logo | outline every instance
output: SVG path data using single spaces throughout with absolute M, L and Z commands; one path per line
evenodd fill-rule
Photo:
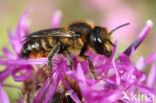
M 121 98 L 128 101 L 137 102 L 152 102 L 156 101 L 156 99 L 153 94 L 144 94 L 139 92 L 137 93 L 132 92 L 128 93 L 127 94 L 124 90 L 123 95 L 125 95 Z

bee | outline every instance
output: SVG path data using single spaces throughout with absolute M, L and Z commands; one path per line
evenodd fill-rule
M 52 71 L 52 60 L 53 56 L 57 53 L 62 53 L 66 58 L 67 56 L 67 62 L 71 70 L 72 68 L 73 70 L 73 63 L 72 59 L 71 54 L 79 57 L 80 58 L 84 60 L 88 60 L 90 70 L 96 80 L 97 78 L 91 58 L 89 56 L 85 55 L 86 51 L 90 48 L 91 49 L 96 53 L 99 54 L 104 55 L 109 58 L 112 54 L 112 46 L 115 46 L 112 42 L 111 34 L 117 29 L 129 24 L 129 23 L 124 24 L 119 26 L 110 32 L 108 32 L 108 31 L 105 27 L 97 26 L 88 21 L 77 21 L 70 23 L 63 27 L 58 28 L 41 30 L 30 34 L 25 36 L 24 44 L 20 54 L 21 57 L 30 58 L 48 57 L 48 66 L 47 71 L 49 75 L 49 77 Z

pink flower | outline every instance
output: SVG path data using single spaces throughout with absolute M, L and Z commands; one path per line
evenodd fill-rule
M 153 88 L 155 84 L 155 80 L 156 70 L 155 72 L 156 67 L 154 63 L 147 80 L 147 76 L 145 72 L 141 71 L 139 67 L 144 68 L 149 64 L 156 60 L 156 55 L 154 54 L 147 58 L 141 60 L 143 61 L 138 61 L 137 65 L 133 64 L 130 58 L 133 53 L 137 48 L 143 41 L 148 34 L 152 26 L 152 21 L 148 20 L 145 27 L 142 31 L 139 36 L 125 51 L 120 54 L 115 59 L 115 54 L 117 45 L 116 41 L 114 46 L 112 55 L 109 59 L 102 55 L 96 55 L 89 51 L 87 53 L 91 58 L 93 62 L 96 73 L 98 77 L 98 81 L 94 79 L 91 74 L 88 66 L 88 62 L 81 62 L 77 60 L 77 57 L 72 57 L 74 65 L 75 70 L 72 71 L 68 69 L 66 62 L 66 58 L 61 55 L 57 55 L 52 59 L 54 59 L 52 75 L 49 79 L 43 75 L 39 74 L 42 67 L 38 64 L 47 64 L 47 58 L 31 59 L 25 59 L 18 57 L 21 50 L 22 44 L 21 46 L 22 37 L 28 33 L 29 29 L 27 25 L 25 25 L 26 16 L 29 14 L 30 10 L 29 10 L 23 14 L 21 18 L 17 27 L 16 31 L 13 33 L 9 31 L 10 39 L 11 44 L 15 53 L 12 53 L 5 48 L 3 51 L 5 55 L 0 57 L 0 65 L 6 66 L 5 70 L 0 72 L 0 101 L 5 103 L 9 103 L 9 100 L 5 92 L 2 87 L 5 80 L 11 74 L 13 78 L 16 81 L 25 83 L 24 87 L 36 87 L 35 92 L 31 95 L 30 99 L 31 99 L 33 103 L 43 103 L 56 102 L 56 97 L 58 100 L 56 95 L 59 91 L 60 95 L 58 97 L 64 97 L 77 103 L 83 103 L 81 102 L 92 103 L 113 103 L 122 102 L 127 103 L 131 102 L 135 103 L 140 102 L 152 102 L 149 98 L 153 97 L 154 100 L 156 97 L 156 90 Z M 56 11 L 54 15 L 52 22 L 52 27 L 57 28 L 59 24 L 61 15 L 60 11 Z M 140 95 L 146 95 L 146 99 L 144 101 L 137 98 Z M 47 78 L 41 86 L 39 85 L 38 81 L 43 78 Z M 21 103 L 26 99 L 21 96 L 18 100 Z M 63 86 L 63 92 L 60 93 L 60 86 Z M 26 92 L 32 93 L 30 89 L 28 92 L 26 88 Z M 16 75 L 17 73 L 21 73 L 21 75 Z M 26 84 L 29 81 L 33 83 Z M 74 87 L 71 82 L 75 83 Z M 36 77 L 38 79 L 32 79 Z M 78 85 L 78 89 L 74 89 L 77 87 Z

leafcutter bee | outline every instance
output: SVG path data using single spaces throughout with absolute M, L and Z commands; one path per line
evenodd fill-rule
M 116 30 L 119 28 L 129 24 L 129 23 L 124 24 L 119 26 L 110 32 L 109 33 L 105 27 L 104 27 L 93 25 L 91 22 L 87 21 L 77 21 L 66 25 L 65 27 L 56 28 L 52 29 L 48 29 L 42 30 L 26 35 L 26 37 L 24 41 L 24 43 L 20 56 L 23 57 L 31 58 L 48 57 L 48 75 L 49 73 L 49 76 L 52 71 L 52 59 L 55 54 L 56 53 L 60 53 L 64 54 L 67 58 L 68 64 L 71 69 L 73 69 L 73 63 L 72 59 L 71 54 L 74 55 L 78 56 L 84 60 L 88 60 L 91 73 L 92 73 L 95 79 L 97 79 L 96 73 L 95 73 L 92 61 L 89 56 L 85 55 L 85 52 L 90 48 L 98 54 L 101 54 L 106 56 L 109 57 L 112 55 L 112 46 L 114 46 L 114 44 L 112 42 L 111 34 Z

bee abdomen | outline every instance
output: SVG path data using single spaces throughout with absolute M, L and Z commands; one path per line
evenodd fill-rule
M 44 57 L 47 56 L 48 52 L 52 49 L 52 45 L 50 45 L 49 41 L 46 39 L 39 39 L 37 40 L 25 43 L 20 54 L 21 57 L 30 58 Z

